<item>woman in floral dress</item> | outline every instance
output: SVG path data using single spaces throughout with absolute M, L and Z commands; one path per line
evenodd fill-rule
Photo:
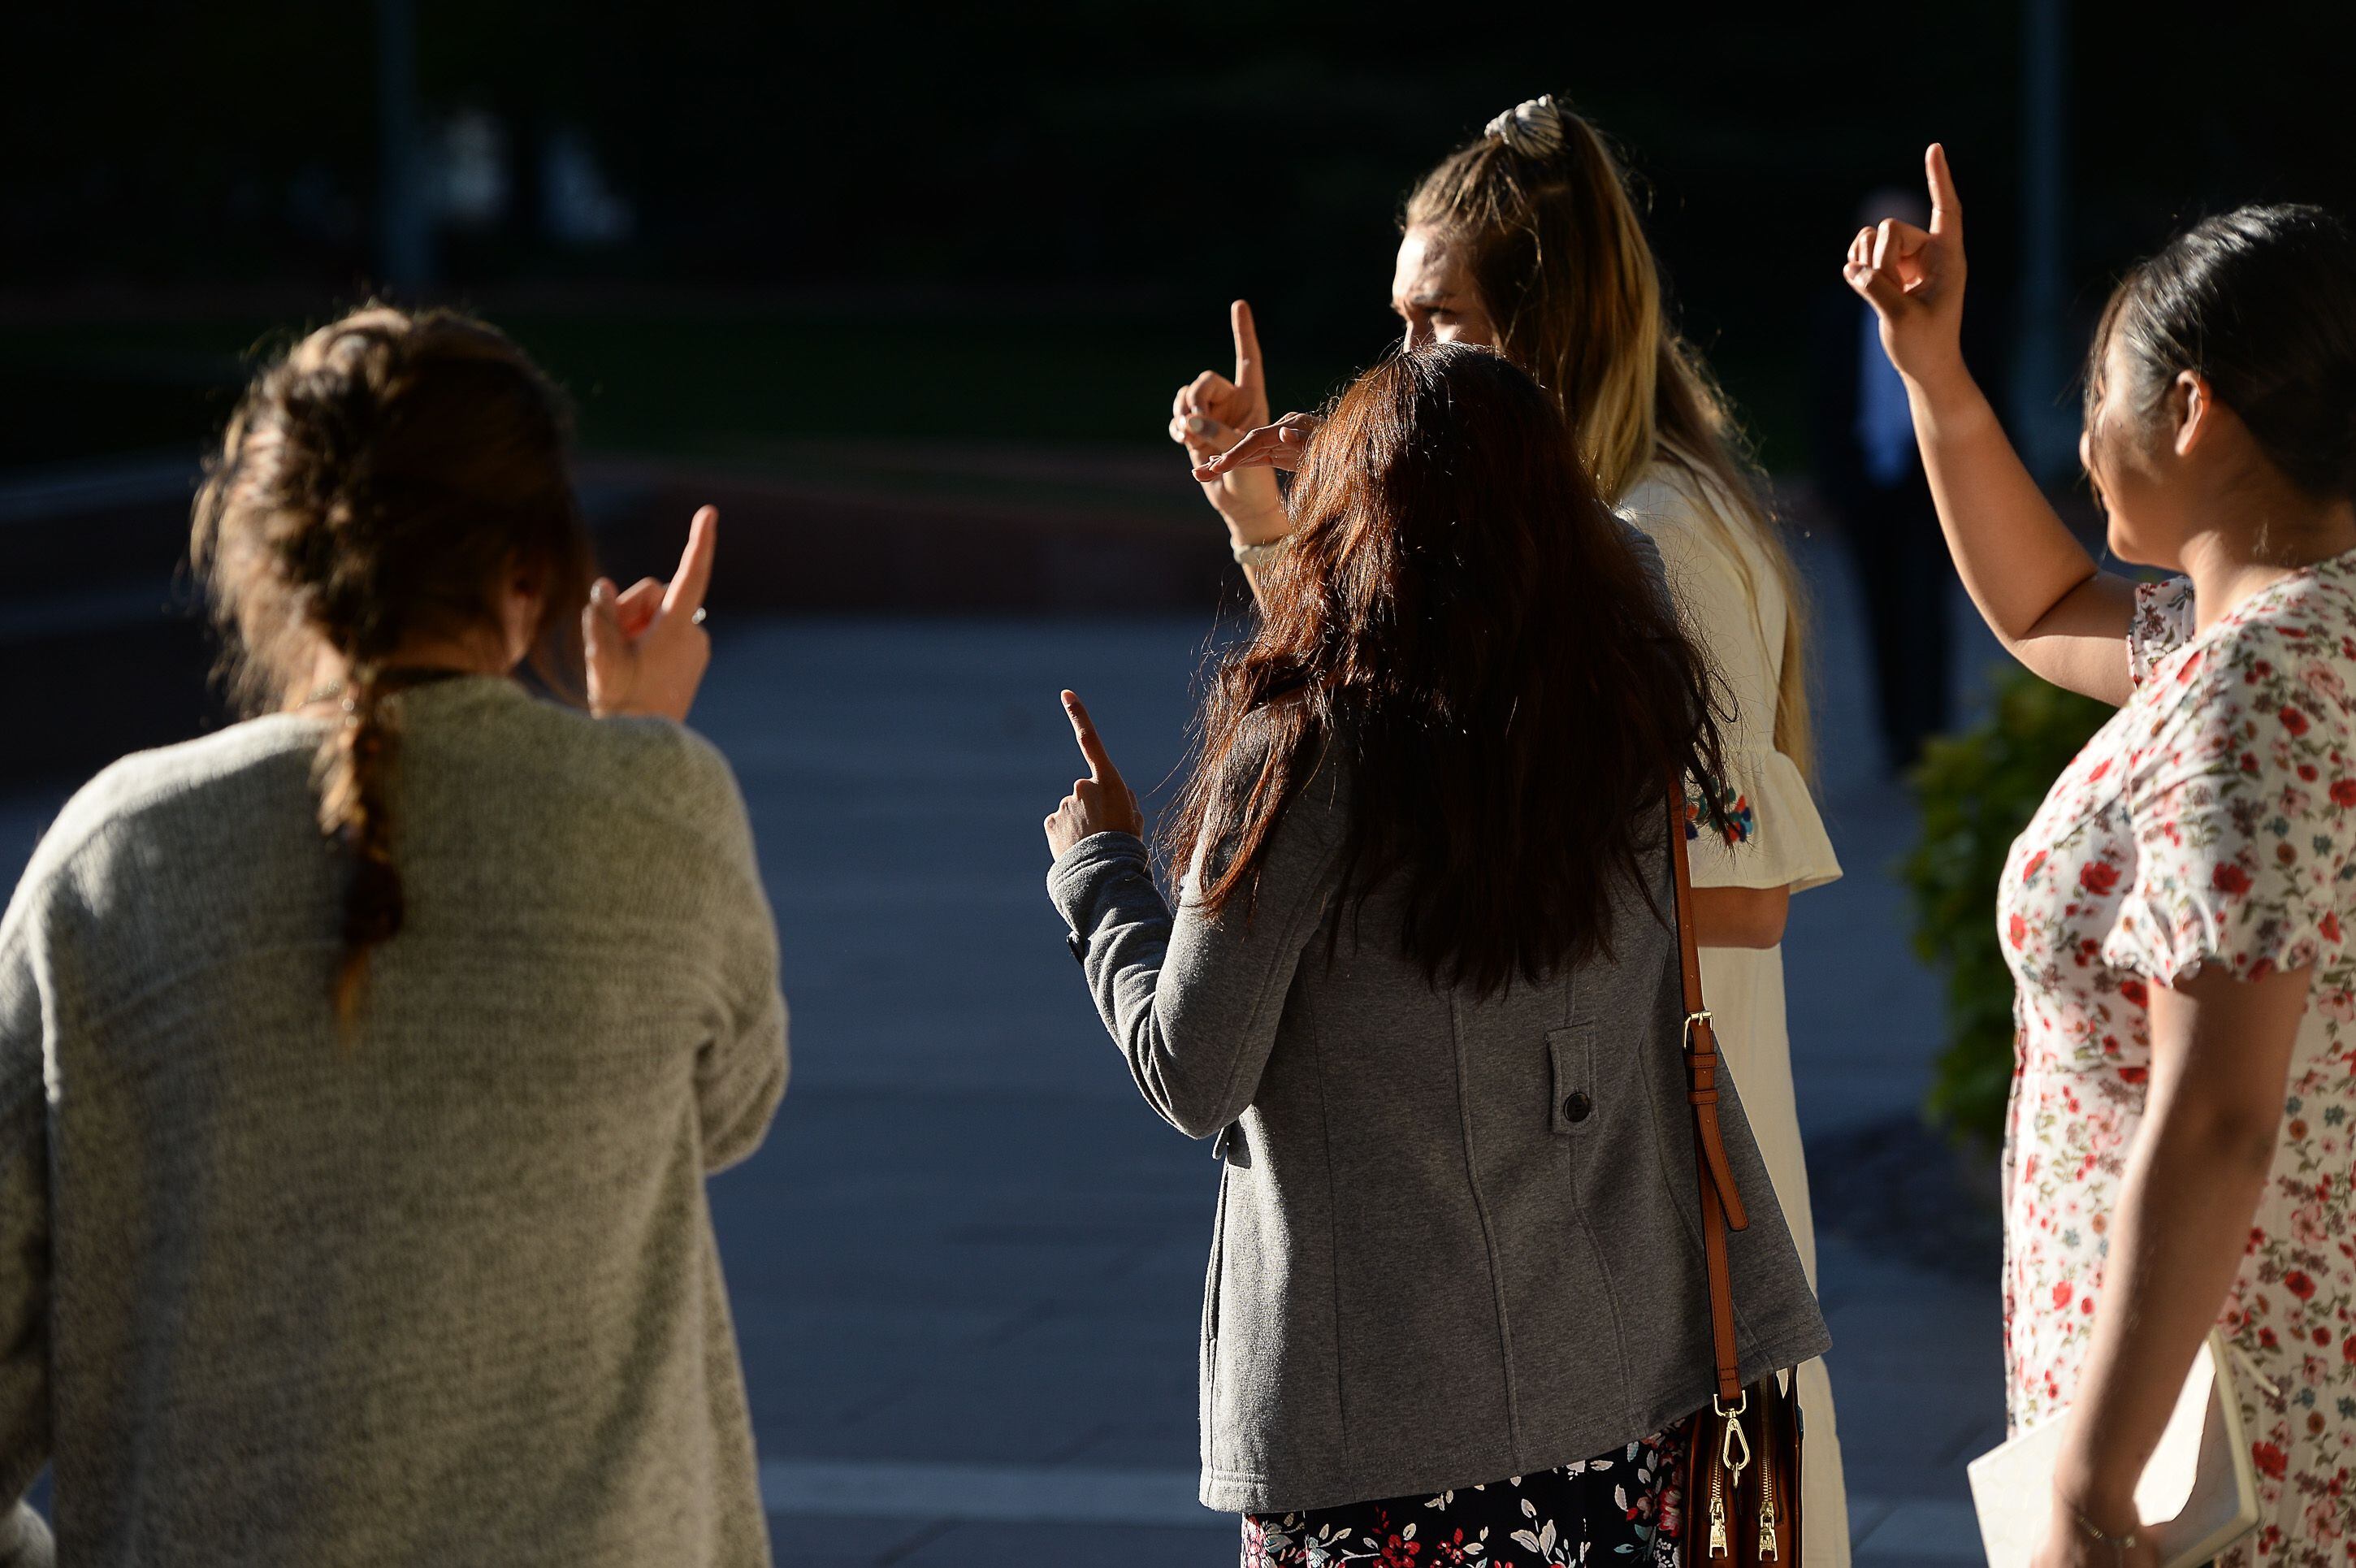
M 2018 987 L 2018 1062 L 2006 1153 L 2006 1316 L 2010 1415 L 2015 1428 L 2066 1420 L 2040 1565 L 2148 1563 L 2132 1494 L 2202 1338 L 2221 1325 L 2257 1375 L 2238 1380 L 2264 1510 L 2260 1532 L 2227 1556 L 2235 1563 L 2319 1564 L 2356 1558 L 2356 957 L 2342 936 L 2356 903 L 2356 239 L 2314 207 L 2249 208 L 2196 224 L 2125 279 L 2105 313 L 2090 363 L 2083 453 L 2117 557 L 2182 575 L 2145 585 L 2095 569 L 2019 463 L 1956 351 L 1965 272 L 1960 207 L 1940 148 L 1927 157 L 1934 215 L 1927 231 L 1890 222 L 1856 236 L 1844 275 L 1880 313 L 1884 345 L 1904 377 L 1943 524 L 1966 587 L 2006 647 L 2040 675 L 2121 706 L 2063 774 L 2011 853 L 1999 893 L 1999 928 Z

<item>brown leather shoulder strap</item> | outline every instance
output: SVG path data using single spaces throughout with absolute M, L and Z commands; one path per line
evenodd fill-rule
M 1686 793 L 1682 776 L 1672 775 L 1667 797 L 1669 838 L 1675 872 L 1675 914 L 1679 943 L 1684 1011 L 1683 1047 L 1688 1079 L 1688 1098 L 1694 1115 L 1706 1271 L 1708 1279 L 1717 1390 L 1722 1401 L 1732 1402 L 1741 1392 L 1727 1240 L 1727 1230 L 1747 1229 L 1748 1217 L 1727 1161 L 1718 1113 L 1719 1058 L 1704 997 L 1693 910 L 1694 898 L 1687 839 Z

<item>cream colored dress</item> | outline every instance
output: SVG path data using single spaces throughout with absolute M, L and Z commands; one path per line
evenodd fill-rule
M 1790 887 L 1794 893 L 1836 880 L 1842 869 L 1796 763 L 1774 747 L 1772 733 L 1788 607 L 1770 562 L 1729 509 L 1710 507 L 1711 486 L 1681 468 L 1657 464 L 1646 470 L 1619 506 L 1621 514 L 1656 542 L 1687 629 L 1714 664 L 1735 710 L 1723 730 L 1730 836 L 1702 823 L 1690 847 L 1697 886 Z M 1815 1281 L 1815 1249 L 1786 1031 L 1783 957 L 1780 947 L 1762 950 L 1704 948 L 1703 984 L 1718 1036 L 1812 1285 Z M 1830 1384 L 1819 1359 L 1798 1369 L 1804 1423 L 1803 1568 L 1848 1568 L 1849 1552 L 1845 1490 Z

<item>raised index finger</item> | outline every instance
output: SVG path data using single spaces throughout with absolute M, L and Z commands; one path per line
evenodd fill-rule
M 702 606 L 709 586 L 716 542 L 717 509 L 708 505 L 700 508 L 691 520 L 689 538 L 679 566 L 664 596 L 662 612 L 666 617 L 676 614 L 691 615 Z
M 1119 771 L 1111 762 L 1083 703 L 1075 693 L 1066 690 L 1060 694 L 1079 747 L 1088 766 L 1091 778 L 1099 782 L 1117 782 L 1119 779 Z
M 1960 240 L 1963 224 L 1960 201 L 1943 145 L 1934 143 L 1927 149 L 1925 161 L 1932 207 L 1929 231 L 1933 236 Z
M 1231 304 L 1231 327 L 1235 342 L 1236 362 L 1235 382 L 1238 388 L 1248 392 L 1258 387 L 1262 374 L 1261 352 L 1257 338 L 1253 314 L 1248 301 L 1238 299 Z

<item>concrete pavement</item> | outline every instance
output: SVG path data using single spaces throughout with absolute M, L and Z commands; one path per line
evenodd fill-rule
M 1042 896 L 1038 821 L 1075 770 L 1055 689 L 1082 690 L 1126 771 L 1143 788 L 1176 765 L 1190 682 L 1206 652 L 1200 621 L 771 623 L 726 628 L 702 721 L 735 757 L 755 810 L 783 932 L 799 1046 L 795 1090 L 769 1149 L 718 1194 L 785 1563 L 1207 1563 L 1224 1560 L 1226 1520 L 1187 1525 L 1194 1436 L 1193 1341 L 1216 1166 L 1142 1108 L 1095 1020 Z M 1909 842 L 1912 811 L 1869 762 L 1861 661 L 1842 574 L 1810 549 L 1821 598 L 1826 806 L 1849 878 L 1797 901 L 1788 954 L 1804 1122 L 1826 1145 L 1912 1117 L 1939 1035 L 1936 984 L 1907 950 L 1904 898 L 1885 870 Z M 1828 1227 L 1821 1263 L 1861 1562 L 1957 1562 L 1977 1558 L 1960 1462 L 2001 1437 L 1999 1328 L 1993 1268 L 1923 1269 L 1869 1252 Z
M 1211 1564 L 1233 1560 L 1234 1522 L 1194 1507 L 1195 1330 L 1217 1172 L 1205 1145 L 1181 1138 L 1144 1109 L 1097 1021 L 1041 888 L 1046 857 L 1038 825 L 1076 768 L 1055 690 L 1081 690 L 1130 779 L 1144 791 L 1173 768 L 1210 628 L 1202 622 L 722 618 L 700 724 L 731 754 L 752 806 L 795 1013 L 796 1080 L 766 1149 L 712 1187 L 781 1564 Z M 1794 1048 L 1804 1131 L 1826 1146 L 1912 1115 L 1940 1030 L 1936 984 L 1907 950 L 1903 898 L 1884 873 L 1912 831 L 1907 804 L 1869 766 L 1859 642 L 1841 575 L 1815 547 L 1804 560 L 1820 590 L 1827 813 L 1848 877 L 1796 901 L 1787 949 Z M 1861 1563 L 1976 1562 L 1961 1461 L 2002 1435 L 1997 1299 L 1991 1268 L 1925 1268 L 1867 1251 L 1826 1223 L 1820 1264 Z M 54 796 L 0 802 L 0 872 L 12 875 Z

